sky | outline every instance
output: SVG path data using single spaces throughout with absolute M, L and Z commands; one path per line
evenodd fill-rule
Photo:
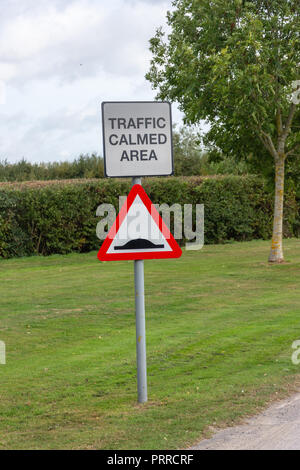
M 172 0 L 0 0 L 0 159 L 15 162 L 23 158 L 32 162 L 48 162 L 74 159 L 80 155 L 95 152 L 102 155 L 101 110 L 101 101 L 133 101 L 154 100 L 156 93 L 144 78 L 150 63 L 149 39 L 154 35 L 157 27 L 166 25 L 166 13 L 171 7 Z M 173 103 L 173 121 L 180 124 L 182 115 Z

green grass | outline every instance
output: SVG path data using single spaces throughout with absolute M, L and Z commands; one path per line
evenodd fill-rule
M 7 343 L 7 365 L 0 365 L 0 448 L 29 449 L 90 449 L 161 449 L 184 448 L 206 434 L 209 427 L 230 424 L 264 406 L 271 397 L 282 395 L 300 372 L 300 367 L 291 364 L 292 342 L 300 337 L 300 240 L 287 240 L 285 244 L 286 264 L 270 266 L 266 263 L 270 242 L 259 241 L 206 247 L 198 252 L 185 252 L 180 260 L 145 261 L 148 379 L 149 402 L 143 406 L 136 403 L 136 372 L 133 262 L 99 263 L 95 254 L 23 258 L 0 262 L 0 339 Z

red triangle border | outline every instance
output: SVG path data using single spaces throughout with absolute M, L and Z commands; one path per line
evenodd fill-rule
M 178 244 L 156 209 L 142 186 L 136 183 L 132 188 L 115 221 L 110 230 L 99 251 L 97 256 L 100 261 L 136 260 L 147 259 L 157 259 L 178 258 L 182 255 L 182 251 Z M 154 221 L 161 231 L 163 235 L 167 240 L 172 250 L 167 252 L 144 252 L 107 254 L 107 252 L 114 238 L 114 236 L 118 231 L 127 214 L 137 195 L 140 197 Z

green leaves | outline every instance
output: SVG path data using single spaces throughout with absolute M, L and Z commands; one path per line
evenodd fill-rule
M 275 143 L 278 138 L 275 122 L 276 111 L 279 106 L 284 121 L 288 117 L 290 102 L 290 84 L 299 78 L 300 42 L 299 2 L 295 0 L 258 0 L 252 1 L 230 0 L 226 2 L 219 0 L 174 0 L 174 10 L 168 14 L 168 24 L 171 31 L 166 41 L 161 28 L 157 33 L 155 39 L 151 41 L 151 50 L 153 55 L 150 72 L 145 76 L 159 92 L 158 97 L 178 102 L 188 123 L 196 123 L 203 119 L 207 119 L 216 131 L 207 137 L 214 139 L 216 134 L 223 135 L 222 141 L 230 140 L 234 146 L 231 150 L 246 156 L 249 151 L 249 138 L 253 139 L 253 150 L 263 147 L 258 135 L 263 131 L 270 134 Z M 241 138 L 234 144 L 231 138 L 233 126 L 239 128 Z M 211 144 L 218 143 L 212 139 Z
M 101 180 L 97 182 L 59 185 L 55 184 L 33 188 L 31 184 L 27 189 L 0 189 L 0 256 L 5 258 L 35 254 L 49 255 L 57 253 L 62 254 L 73 252 L 85 252 L 98 249 L 101 243 L 96 236 L 96 226 L 100 219 L 96 217 L 96 208 L 102 203 L 112 203 L 118 212 L 119 195 L 127 195 L 130 189 L 130 180 Z M 265 186 L 264 180 L 255 176 L 219 176 L 215 177 L 167 178 L 146 179 L 144 186 L 154 204 L 166 203 L 170 205 L 180 202 L 182 204 L 205 204 L 205 243 L 221 243 L 227 240 L 249 240 L 255 238 L 265 238 L 271 235 L 271 222 L 273 195 Z M 292 191 L 286 198 L 286 235 L 293 235 L 293 228 L 299 211 Z M 195 141 L 184 133 L 180 138 L 186 145 L 185 153 L 197 152 Z M 187 166 L 190 158 L 185 157 Z M 193 154 L 191 160 L 193 164 Z

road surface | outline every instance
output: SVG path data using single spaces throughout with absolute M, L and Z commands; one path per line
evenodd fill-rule
M 194 450 L 288 450 L 300 450 L 300 392 L 296 395 L 272 405 L 261 414 L 257 416 L 247 420 L 245 424 L 219 431 L 210 439 L 203 440 L 191 448 Z

